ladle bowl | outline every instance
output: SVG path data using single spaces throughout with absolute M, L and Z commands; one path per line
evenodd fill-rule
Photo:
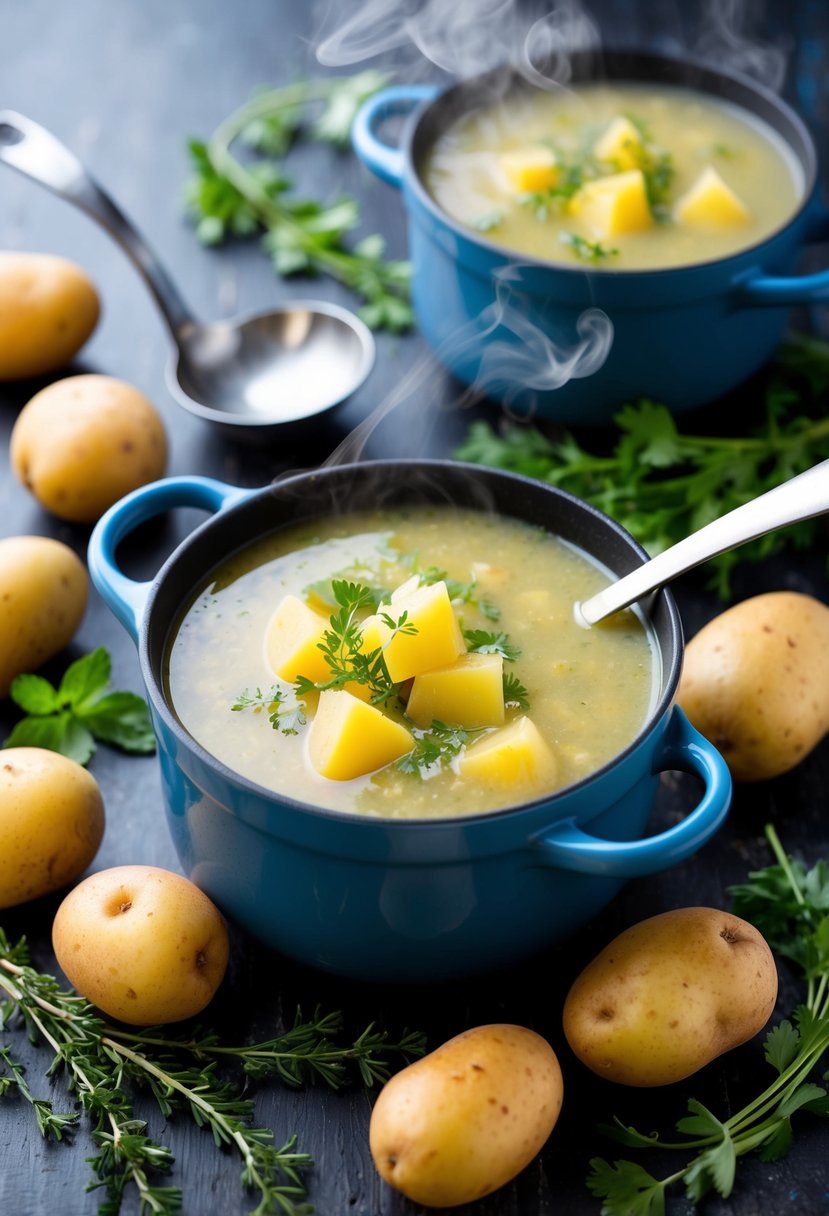
M 275 432 L 286 423 L 307 418 L 334 406 L 349 396 L 366 380 L 375 360 L 374 340 L 365 323 L 345 308 L 323 301 L 294 301 L 278 309 L 250 316 L 202 324 L 194 317 L 165 270 L 138 231 L 77 158 L 49 131 L 20 113 L 0 110 L 0 160 L 82 209 L 109 233 L 135 265 L 155 300 L 174 344 L 174 357 L 168 371 L 168 385 L 173 396 L 184 408 L 237 436 L 261 437 Z

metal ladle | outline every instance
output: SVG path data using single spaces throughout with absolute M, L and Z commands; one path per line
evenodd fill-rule
M 584 626 L 592 626 L 709 559 L 782 527 L 829 512 L 829 460 L 826 460 L 710 523 L 621 578 L 587 600 L 574 606 L 575 619 Z
M 355 315 L 333 303 L 297 300 L 279 309 L 252 316 L 204 324 L 194 318 L 161 264 L 132 224 L 77 159 L 54 135 L 28 118 L 9 110 L 0 112 L 0 159 L 81 209 L 105 228 L 133 262 L 150 290 L 165 321 L 177 351 L 168 375 L 169 387 L 180 404 L 193 413 L 234 431 L 258 436 L 277 430 L 282 424 L 314 415 L 345 399 L 359 387 L 373 366 L 376 348 L 370 331 Z

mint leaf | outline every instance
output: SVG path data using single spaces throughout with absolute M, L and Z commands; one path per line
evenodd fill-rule
M 37 747 L 59 752 L 63 750 L 63 740 L 68 728 L 70 715 L 65 712 L 59 715 L 48 717 L 28 717 L 23 719 L 14 726 L 10 734 L 3 744 L 3 748 L 20 747 Z
M 92 734 L 76 717 L 68 712 L 65 731 L 58 749 L 63 755 L 82 765 L 86 765 L 95 751 L 95 744 Z
M 65 672 L 58 689 L 58 695 L 61 705 L 67 705 L 72 708 L 79 708 L 83 702 L 91 700 L 107 688 L 111 672 L 111 659 L 106 649 L 100 646 L 94 651 L 73 662 Z
M 60 708 L 61 704 L 57 691 L 50 682 L 40 676 L 31 674 L 20 674 L 13 680 L 10 689 L 11 699 L 28 714 L 45 715 L 52 713 Z
M 155 749 L 155 740 L 147 706 L 144 700 L 132 692 L 122 691 L 109 693 L 91 704 L 88 708 L 82 707 L 77 711 L 77 718 L 84 728 L 98 739 L 117 746 L 126 751 L 138 753 L 152 753 Z

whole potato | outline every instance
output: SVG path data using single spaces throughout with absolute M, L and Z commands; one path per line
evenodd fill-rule
M 648 1087 L 672 1083 L 691 1075 L 716 1057 L 750 1039 L 766 1024 L 773 1010 L 777 993 L 777 975 L 773 956 L 763 937 L 750 923 L 714 908 L 690 907 L 667 912 L 635 924 L 612 941 L 576 979 L 566 999 L 563 1014 L 565 1035 L 572 1050 L 585 1065 L 606 1079 L 633 1086 Z
M 42 375 L 65 366 L 87 340 L 97 324 L 100 308 L 98 295 L 94 286 L 81 269 L 70 261 L 53 255 L 0 251 L 0 380 L 13 380 Z
M 0 696 L 6 696 L 15 675 L 35 670 L 67 645 L 80 625 L 87 605 L 89 582 L 84 565 L 70 548 L 59 541 L 39 536 L 19 536 L 0 539 Z
M 810 596 L 791 592 L 772 592 L 745 600 L 713 619 L 688 643 L 677 701 L 696 728 L 720 750 L 735 780 L 747 782 L 772 778 L 792 768 L 814 748 L 829 730 L 829 607 Z
M 104 830 L 104 806 L 99 788 L 93 776 L 74 761 L 54 752 L 38 748 L 21 747 L 4 750 L 0 755 L 0 908 L 7 908 L 58 890 L 79 876 L 97 854 Z
M 395 1075 L 383 1088 L 373 1109 L 370 1126 L 370 1151 L 383 1179 L 417 1203 L 432 1207 L 450 1207 L 473 1201 L 498 1189 L 521 1171 L 541 1149 L 557 1121 L 563 1098 L 562 1078 L 555 1052 L 541 1036 L 521 1026 L 495 1024 L 469 1029 Z
M 134 1026 L 183 1020 L 197 1014 L 210 1002 L 224 975 L 229 955 L 228 933 L 218 909 L 196 885 L 177 873 L 149 866 L 122 866 L 94 873 L 72 890 L 60 905 L 53 924 L 52 942 L 59 965 L 77 990 L 106 1013 Z
M 166 466 L 167 446 L 163 422 L 152 404 L 136 389 L 124 382 L 103 375 L 81 375 L 57 381 L 35 395 L 20 412 L 12 431 L 10 452 L 14 473 L 46 509 L 65 520 L 87 523 L 96 521 L 105 510 L 126 493 L 163 475 Z

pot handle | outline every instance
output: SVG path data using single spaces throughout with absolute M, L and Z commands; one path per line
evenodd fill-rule
M 383 121 L 392 116 L 407 114 L 420 103 L 431 100 L 440 92 L 440 86 L 433 84 L 411 84 L 389 87 L 371 96 L 359 109 L 354 120 L 351 133 L 352 144 L 358 157 L 373 173 L 384 181 L 398 188 L 402 186 L 405 167 L 404 152 L 382 141 L 375 133 L 376 127 Z
M 730 804 L 732 787 L 730 773 L 721 755 L 690 723 L 681 710 L 675 707 L 659 751 L 654 760 L 653 773 L 675 769 L 698 775 L 705 784 L 705 791 L 697 806 L 678 824 L 657 835 L 638 840 L 622 842 L 597 838 L 581 830 L 573 819 L 560 821 L 534 838 L 533 843 L 542 856 L 543 863 L 582 873 L 624 879 L 647 875 L 669 867 L 694 853 L 717 831 L 724 821 Z
M 249 496 L 253 491 L 241 489 L 210 478 L 199 476 L 180 476 L 160 480 L 129 493 L 110 508 L 97 523 L 90 537 L 87 558 L 92 582 L 108 606 L 133 639 L 137 641 L 145 604 L 154 582 L 134 581 L 121 571 L 116 560 L 116 550 L 121 541 L 142 522 L 176 507 L 190 506 L 216 513 Z
M 772 276 L 764 274 L 761 270 L 753 271 L 738 284 L 738 301 L 741 306 L 784 307 L 829 301 L 829 269 L 802 276 Z M 807 225 L 804 244 L 829 240 L 829 211 L 820 206 L 814 209 Z

